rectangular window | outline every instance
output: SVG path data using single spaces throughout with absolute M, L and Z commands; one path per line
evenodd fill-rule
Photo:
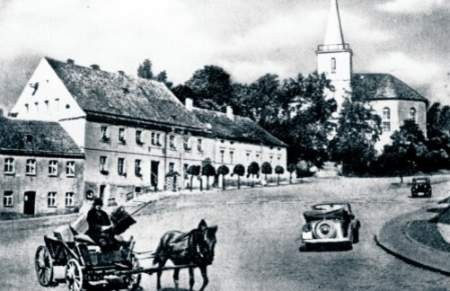
M 197 141 L 197 149 L 199 152 L 203 152 L 202 141 L 202 140 L 200 137 Z
M 29 112 L 29 104 L 26 104 L 24 105 L 27 113 Z
M 107 126 L 101 126 L 101 140 L 104 142 L 109 142 L 110 140 L 109 131 Z
M 49 161 L 48 170 L 48 175 L 54 177 L 58 175 L 58 161 L 56 160 L 51 160 Z
M 101 173 L 106 175 L 107 173 L 108 175 L 107 164 L 106 166 L 107 162 L 107 157 L 105 156 L 100 156 L 99 163 L 100 161 L 100 171 Z
M 5 158 L 4 163 L 4 170 L 5 174 L 14 174 L 15 172 L 15 163 L 13 158 Z
M 67 161 L 66 164 L 66 176 L 69 177 L 74 177 L 75 175 L 75 162 L 73 161 Z
M 14 205 L 13 200 L 13 192 L 11 191 L 6 191 L 4 192 L 3 201 L 3 206 L 6 207 L 13 207 Z
M 140 159 L 136 159 L 135 162 L 135 175 L 138 177 L 142 177 L 142 161 Z
M 225 163 L 224 162 L 224 150 L 220 150 L 220 156 L 221 164 Z
M 142 136 L 143 134 L 141 130 L 136 130 L 136 144 L 141 145 L 143 145 L 144 144 Z
M 49 100 L 45 100 L 44 102 L 45 106 L 45 109 L 48 113 L 49 109 Z
M 230 163 L 233 164 L 234 162 L 234 151 L 230 151 Z
M 176 150 L 175 137 L 175 135 L 170 135 L 169 138 L 169 148 L 172 150 Z
M 124 144 L 126 143 L 125 132 L 125 128 L 119 128 L 119 132 L 118 139 L 120 143 Z
M 390 132 L 391 130 L 391 123 L 388 121 L 383 121 L 382 124 L 382 131 L 385 132 Z
M 160 138 L 161 134 L 160 133 L 156 133 L 156 144 L 157 146 L 161 146 Z
M 183 146 L 185 151 L 190 151 L 191 149 L 190 142 L 189 144 L 190 138 L 189 136 L 184 136 L 183 139 Z
M 118 158 L 118 175 L 123 176 L 127 175 L 126 174 L 125 169 L 125 159 L 123 158 Z
M 170 162 L 169 165 L 169 173 L 172 172 L 174 172 L 175 164 L 172 162 Z
M 36 175 L 36 160 L 34 159 L 28 159 L 26 162 L 26 175 Z
M 156 140 L 156 134 L 155 132 L 151 132 L 151 145 L 157 145 Z
M 48 208 L 55 208 L 56 206 L 56 192 L 49 192 L 47 196 L 47 202 Z
M 68 207 L 73 207 L 74 205 L 74 193 L 72 192 L 67 192 L 65 195 L 65 206 Z
M 184 178 L 186 179 L 190 178 L 188 176 L 188 172 L 189 164 L 184 164 L 184 169 L 183 167 L 184 171 Z

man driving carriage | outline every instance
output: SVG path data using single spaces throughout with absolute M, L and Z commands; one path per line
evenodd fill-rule
M 101 198 L 95 198 L 93 202 L 92 208 L 88 211 L 87 217 L 88 229 L 86 233 L 89 237 L 93 239 L 95 243 L 99 245 L 104 250 L 113 248 L 116 244 L 116 241 L 114 237 L 114 227 L 110 219 L 108 214 L 102 209 L 103 205 L 103 202 Z

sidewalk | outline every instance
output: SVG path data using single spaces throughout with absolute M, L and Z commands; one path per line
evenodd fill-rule
M 447 275 L 450 275 L 450 252 L 443 251 L 425 244 L 420 242 L 416 239 L 414 239 L 409 226 L 415 221 L 428 220 L 435 216 L 436 212 L 431 212 L 426 209 L 422 209 L 415 212 L 409 213 L 395 218 L 385 223 L 379 233 L 375 238 L 376 243 L 387 252 L 411 264 L 421 267 Z M 424 233 L 425 237 L 428 234 Z M 427 239 L 433 239 L 432 237 Z

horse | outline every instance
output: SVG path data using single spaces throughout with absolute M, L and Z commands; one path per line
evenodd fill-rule
M 212 264 L 214 257 L 214 252 L 216 241 L 216 233 L 219 226 L 208 226 L 205 220 L 202 219 L 197 228 L 186 233 L 178 231 L 170 231 L 165 233 L 161 238 L 158 246 L 154 254 L 153 264 L 158 264 L 157 281 L 157 291 L 161 290 L 161 281 L 162 269 L 168 260 L 171 260 L 175 266 L 180 265 L 192 265 L 189 269 L 189 277 L 190 291 L 193 291 L 194 282 L 194 268 L 197 267 L 200 269 L 203 279 L 203 284 L 200 291 L 204 290 L 209 281 L 207 274 L 207 266 Z M 173 277 L 175 288 L 178 291 L 179 269 L 175 269 Z

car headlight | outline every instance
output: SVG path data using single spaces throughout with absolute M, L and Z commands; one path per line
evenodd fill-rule
M 311 223 L 305 223 L 307 224 L 303 225 L 302 230 L 304 232 L 311 232 L 312 228 L 310 224 Z

